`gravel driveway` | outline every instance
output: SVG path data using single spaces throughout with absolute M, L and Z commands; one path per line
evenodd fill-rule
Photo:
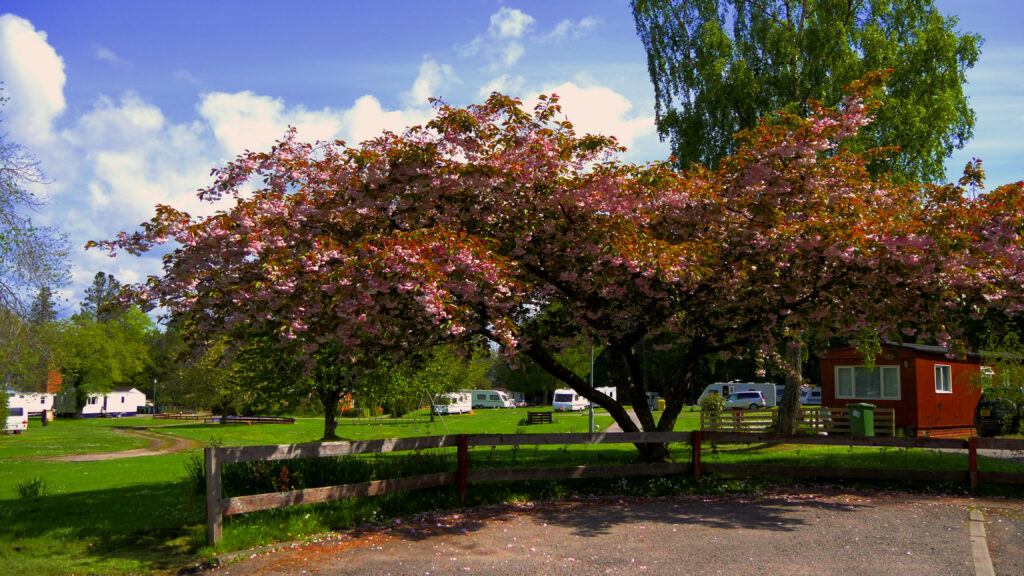
M 274 552 L 242 554 L 212 573 L 219 574 L 301 575 L 518 575 L 679 574 L 824 575 L 975 576 L 969 532 L 969 510 L 988 510 L 986 522 L 992 526 L 993 558 L 997 574 L 1024 574 L 1024 521 L 1020 501 L 978 501 L 968 498 L 864 492 L 818 492 L 791 492 L 758 497 L 674 497 L 638 500 L 599 499 L 538 505 L 511 506 L 444 515 L 425 515 L 366 532 L 329 536 L 314 543 L 292 544 Z

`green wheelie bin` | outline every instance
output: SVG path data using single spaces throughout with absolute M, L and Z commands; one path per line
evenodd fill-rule
M 867 403 L 857 403 L 853 404 L 848 404 L 850 427 L 852 436 L 874 436 L 874 415 L 875 405 Z

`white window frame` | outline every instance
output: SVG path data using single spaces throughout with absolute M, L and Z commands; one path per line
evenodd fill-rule
M 868 370 L 865 366 L 835 366 L 835 399 L 864 400 L 878 400 L 897 401 L 901 400 L 901 377 L 899 365 L 876 365 L 872 370 L 878 372 L 880 376 L 879 383 L 879 396 L 857 396 L 856 381 L 857 371 Z M 884 372 L 891 370 L 895 372 L 896 393 L 895 396 L 884 396 L 885 384 Z M 840 372 L 848 370 L 850 376 L 849 380 L 851 388 L 849 394 L 843 394 L 840 385 L 841 381 Z
M 951 365 L 939 364 L 934 365 L 935 385 L 935 390 L 936 394 L 953 394 L 952 381 L 952 369 Z

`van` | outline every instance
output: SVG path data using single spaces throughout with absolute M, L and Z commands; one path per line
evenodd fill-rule
M 1017 433 L 1024 425 L 1024 389 L 1018 390 L 1007 388 L 993 388 L 983 392 L 976 407 L 974 423 L 979 436 L 994 436 Z
M 467 413 L 471 411 L 472 407 L 472 400 L 470 394 L 464 391 L 456 392 L 443 394 L 435 398 L 434 410 L 436 414 L 445 415 Z
M 804 405 L 821 405 L 821 388 L 805 389 L 801 396 L 800 403 Z
M 3 430 L 6 433 L 10 433 L 19 434 L 28 428 L 28 418 L 26 409 L 22 407 L 8 407 L 8 413 Z
M 512 408 L 515 406 L 513 400 L 508 395 L 503 392 L 494 390 L 471 390 L 467 392 L 471 395 L 471 404 L 473 409 L 484 408 Z
M 701 395 L 698 400 L 698 405 L 710 394 L 715 393 L 720 395 L 724 398 L 733 393 L 749 391 L 757 391 L 761 392 L 767 407 L 773 407 L 777 405 L 777 389 L 775 383 L 763 383 L 733 381 L 729 382 L 721 382 L 710 384 Z

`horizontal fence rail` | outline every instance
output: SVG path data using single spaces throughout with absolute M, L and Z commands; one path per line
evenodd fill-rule
M 961 439 L 833 436 L 800 434 L 786 435 L 761 432 L 695 431 L 696 432 L 525 434 L 492 434 L 452 435 L 364 441 L 233 447 L 209 447 L 205 449 L 207 532 L 209 542 L 214 545 L 221 539 L 223 517 L 264 510 L 420 489 L 455 485 L 464 496 L 470 483 L 663 475 L 691 475 L 699 480 L 701 473 L 863 479 L 963 481 L 974 488 L 981 482 L 1024 485 L 1024 474 L 978 471 L 977 450 L 999 450 L 1024 455 L 1024 440 L 987 438 Z M 456 448 L 457 471 L 227 498 L 222 498 L 221 473 L 224 464 L 343 456 L 447 448 Z M 721 463 L 702 463 L 703 443 L 732 444 L 751 444 L 755 443 L 936 449 L 967 451 L 968 470 L 929 470 Z M 575 466 L 469 470 L 469 448 L 492 446 L 638 444 L 689 444 L 692 461 L 677 463 L 632 463 L 627 465 Z

